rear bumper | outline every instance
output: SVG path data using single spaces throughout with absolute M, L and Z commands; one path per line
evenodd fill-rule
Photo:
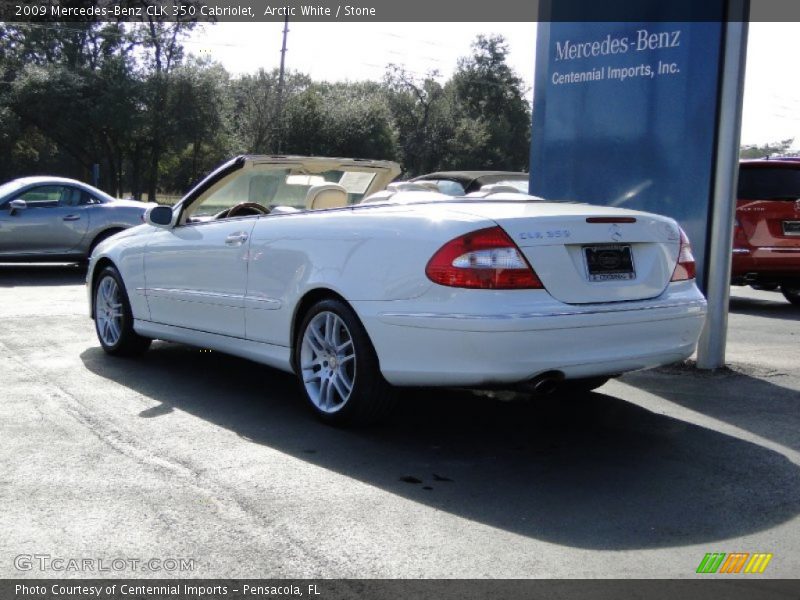
M 665 364 L 684 359 L 693 353 L 705 318 L 706 302 L 692 282 L 672 283 L 660 298 L 646 301 L 585 305 L 567 305 L 555 301 L 544 291 L 527 291 L 527 310 L 515 299 L 503 306 L 502 302 L 486 302 L 487 296 L 482 299 L 483 311 L 473 301 L 482 290 L 448 290 L 447 311 L 419 310 L 419 298 L 412 310 L 405 310 L 396 302 L 353 302 L 375 346 L 384 376 L 394 385 L 450 385 L 473 386 L 524 382 L 546 371 L 560 371 L 568 378 L 608 375 Z M 503 298 L 498 293 L 492 299 Z
M 780 247 L 761 247 L 759 248 L 734 248 L 732 258 L 732 281 L 738 283 L 765 281 L 780 281 L 786 279 L 800 279 L 800 248 Z

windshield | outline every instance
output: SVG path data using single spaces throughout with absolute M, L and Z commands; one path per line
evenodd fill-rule
M 739 173 L 738 192 L 737 198 L 752 200 L 792 200 L 800 198 L 800 169 L 782 168 L 741 168 Z
M 340 169 L 308 173 L 302 166 L 264 165 L 256 164 L 251 168 L 243 169 L 230 175 L 218 186 L 212 188 L 190 207 L 189 212 L 193 217 L 206 217 L 213 216 L 244 202 L 259 204 L 266 209 L 272 210 L 276 207 L 290 207 L 301 210 L 326 207 L 314 205 L 310 200 L 309 190 L 319 190 L 322 185 L 330 184 L 341 194 L 341 206 L 356 204 L 360 202 L 376 175 L 374 172 Z

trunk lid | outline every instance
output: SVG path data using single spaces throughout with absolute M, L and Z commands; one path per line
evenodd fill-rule
M 793 199 L 781 200 L 738 200 L 737 205 L 737 218 L 747 242 L 753 247 L 769 247 L 800 248 L 800 199 Z
M 560 301 L 573 304 L 631 301 L 653 298 L 661 294 L 671 279 L 680 249 L 680 237 L 678 225 L 668 217 L 628 210 L 582 204 L 543 202 L 511 202 L 492 201 L 479 203 L 465 203 L 458 205 L 457 210 L 491 219 L 503 228 L 519 247 L 550 294 Z

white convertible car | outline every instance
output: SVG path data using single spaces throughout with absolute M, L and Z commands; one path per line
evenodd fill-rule
M 274 156 L 243 156 L 226 163 L 195 187 L 176 207 L 154 206 L 145 215 L 146 224 L 128 230 L 101 244 L 92 256 L 87 281 L 91 310 L 101 345 L 108 354 L 129 355 L 144 351 L 155 338 L 194 345 L 244 357 L 297 375 L 310 406 L 323 419 L 334 422 L 369 421 L 387 412 L 396 386 L 517 387 L 542 392 L 558 389 L 589 390 L 624 372 L 678 361 L 692 355 L 705 317 L 706 303 L 695 284 L 695 264 L 687 238 L 673 219 L 652 214 L 569 202 L 552 202 L 519 193 L 486 190 L 460 197 L 387 185 L 400 172 L 395 162 Z

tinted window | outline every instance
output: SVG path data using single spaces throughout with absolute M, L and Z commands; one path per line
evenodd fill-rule
M 86 194 L 82 190 L 71 187 L 64 187 L 59 203 L 60 206 L 66 206 L 70 207 L 79 206 L 85 203 Z
M 782 199 L 792 200 L 800 198 L 800 169 L 778 168 L 740 168 L 737 198 L 757 200 Z
M 43 186 L 37 186 L 29 189 L 19 196 L 20 199 L 25 200 L 30 207 L 53 207 L 58 206 L 64 195 L 69 196 L 69 189 L 59 185 L 45 185 Z

